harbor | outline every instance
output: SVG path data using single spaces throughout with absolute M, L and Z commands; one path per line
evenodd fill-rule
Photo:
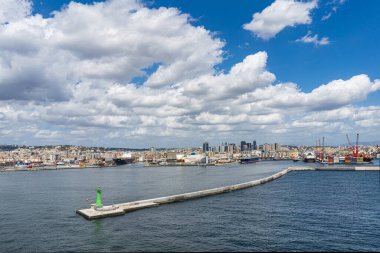
M 100 147 L 66 146 L 35 147 L 29 146 L 0 146 L 0 171 L 48 170 L 57 169 L 65 169 L 107 167 L 121 166 L 130 164 L 141 163 L 148 167 L 203 166 L 216 166 L 232 164 L 252 164 L 258 162 L 271 160 L 276 161 L 284 161 L 288 160 L 331 165 L 337 164 L 342 165 L 371 165 L 373 160 L 380 151 L 379 145 L 359 145 L 359 134 L 357 134 L 356 142 L 353 146 L 347 134 L 348 145 L 329 146 L 325 144 L 325 138 L 321 141 L 317 140 L 315 146 L 295 146 L 276 143 L 269 143 L 259 144 L 255 140 L 251 142 L 243 141 L 238 144 L 225 142 L 218 146 L 210 146 L 208 142 L 203 142 L 202 147 L 184 148 L 153 148 L 136 150 L 126 149 L 116 149 Z

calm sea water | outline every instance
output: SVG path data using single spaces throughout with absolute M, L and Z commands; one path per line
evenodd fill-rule
M 103 201 L 107 204 L 118 203 L 182 193 L 254 180 L 273 174 L 289 166 L 295 166 L 294 162 L 276 162 L 272 161 L 248 165 L 239 165 L 206 167 L 168 167 L 146 168 L 139 165 L 131 165 L 118 168 L 0 173 L 0 251 L 38 252 L 83 251 L 264 251 L 380 251 L 380 172 L 292 172 L 277 180 L 261 186 L 240 191 L 138 211 L 122 216 L 93 221 L 87 221 L 75 213 L 76 209 L 86 208 L 95 201 L 95 189 L 98 185 L 103 188 Z

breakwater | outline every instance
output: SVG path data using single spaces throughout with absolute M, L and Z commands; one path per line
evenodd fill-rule
M 122 215 L 136 210 L 177 202 L 210 196 L 229 192 L 248 188 L 264 184 L 270 182 L 279 178 L 290 172 L 299 171 L 371 171 L 379 171 L 379 167 L 330 167 L 332 168 L 324 167 L 289 167 L 289 168 L 270 176 L 260 179 L 248 182 L 222 187 L 199 191 L 175 195 L 164 197 L 118 204 L 115 204 L 98 208 L 94 205 L 90 208 L 86 209 L 77 210 L 77 213 L 90 220 Z

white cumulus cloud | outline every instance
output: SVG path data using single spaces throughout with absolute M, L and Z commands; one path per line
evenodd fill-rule
M 202 27 L 194 27 L 189 22 L 189 16 L 173 8 L 150 9 L 133 0 L 112 0 L 88 5 L 72 2 L 61 11 L 55 12 L 52 18 L 45 19 L 38 15 L 25 17 L 21 20 L 9 23 L 0 27 L 0 44 L 3 49 L 0 53 L 0 99 L 37 100 L 67 100 L 72 96 L 76 85 L 80 82 L 89 80 L 100 85 L 103 81 L 107 83 L 128 83 L 135 77 L 147 77 L 146 86 L 157 87 L 168 85 L 197 76 L 214 72 L 214 66 L 222 61 L 222 49 L 224 42 L 212 36 L 210 32 Z M 160 64 L 159 68 L 149 77 L 147 71 L 153 64 Z M 12 6 L 18 6 L 16 1 Z
M 292 27 L 298 25 L 305 24 L 309 24 L 312 22 L 311 13 L 312 10 L 317 7 L 317 1 L 315 0 L 304 2 L 305 1 L 289 0 L 276 0 L 276 1 L 259 13 L 255 13 L 251 22 L 243 25 L 243 28 L 252 32 L 262 39 L 266 40 L 270 39 L 274 37 L 280 32 L 287 27 Z
M 20 20 L 29 15 L 30 15 L 32 8 L 32 4 L 30 1 L 26 0 L 0 0 L 0 25 L 5 23 L 12 22 Z

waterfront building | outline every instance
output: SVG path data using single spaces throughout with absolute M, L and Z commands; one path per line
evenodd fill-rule
M 177 160 L 177 153 L 175 152 L 167 152 L 166 155 L 166 161 L 172 163 L 172 162 L 176 162 Z

